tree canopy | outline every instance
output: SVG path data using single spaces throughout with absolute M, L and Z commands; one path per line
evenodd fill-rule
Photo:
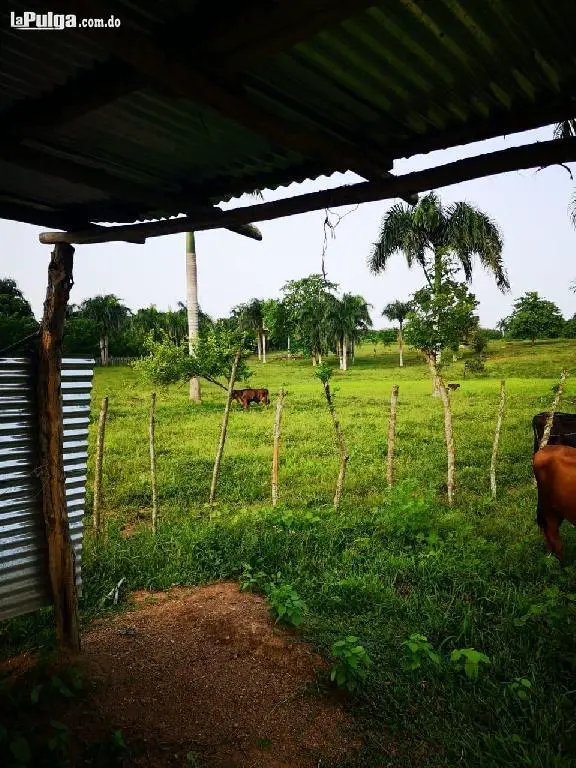
M 513 313 L 504 321 L 506 335 L 510 338 L 517 339 L 529 339 L 534 343 L 537 338 L 556 338 L 562 335 L 564 322 L 560 309 L 551 301 L 540 298 L 537 292 L 529 292 L 515 301 Z

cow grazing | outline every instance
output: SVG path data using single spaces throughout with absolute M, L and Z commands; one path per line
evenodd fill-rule
M 551 432 L 548 445 L 564 445 L 576 448 L 576 414 L 558 412 L 554 414 Z M 540 445 L 549 413 L 543 412 L 534 416 L 532 423 L 534 438 L 533 454 L 537 452 Z
M 563 556 L 563 548 L 559 530 L 564 518 L 576 525 L 576 448 L 563 445 L 548 445 L 534 453 L 533 459 L 533 467 L 538 489 L 537 522 L 545 538 L 548 549 L 561 561 Z
M 459 383 L 449 383 L 447 386 L 448 389 L 454 391 L 461 387 Z
M 237 401 L 241 405 L 244 410 L 248 410 L 250 402 L 261 403 L 266 406 L 268 406 L 270 402 L 268 389 L 263 388 L 257 389 L 250 388 L 248 389 L 232 390 L 232 399 Z

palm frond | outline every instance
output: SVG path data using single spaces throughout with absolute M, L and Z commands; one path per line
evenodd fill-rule
M 554 131 L 553 135 L 555 139 L 562 139 L 574 137 L 576 136 L 576 118 L 572 118 L 559 123 L 554 127 Z

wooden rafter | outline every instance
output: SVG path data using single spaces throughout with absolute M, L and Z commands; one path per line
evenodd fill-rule
M 532 144 L 481 155 L 393 178 L 361 183 L 288 198 L 266 203 L 223 211 L 214 208 L 212 218 L 186 217 L 150 223 L 106 228 L 106 232 L 42 233 L 39 238 L 42 243 L 53 244 L 57 242 L 78 243 L 94 243 L 125 239 L 129 236 L 144 238 L 192 230 L 197 231 L 275 219 L 311 211 L 398 197 L 516 170 L 576 161 L 576 137 Z

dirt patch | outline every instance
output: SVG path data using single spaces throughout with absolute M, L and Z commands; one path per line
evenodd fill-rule
M 85 670 L 88 696 L 65 720 L 81 735 L 93 739 L 114 729 L 122 729 L 133 751 L 127 765 L 142 767 L 198 765 L 223 768 L 328 768 L 359 746 L 338 700 L 321 696 L 315 685 L 317 669 L 325 666 L 321 658 L 289 632 L 277 628 L 270 619 L 264 598 L 239 591 L 237 584 L 221 583 L 194 589 L 175 588 L 164 593 L 134 593 L 137 609 L 100 622 L 83 636 L 83 654 L 75 663 Z M 190 751 L 196 756 L 198 762 L 185 762 Z

